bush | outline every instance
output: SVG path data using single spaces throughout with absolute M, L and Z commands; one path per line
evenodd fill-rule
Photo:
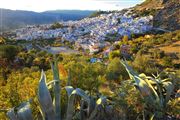
M 11 61 L 12 62 L 15 58 L 16 54 L 17 56 L 18 51 L 18 47 L 11 45 L 0 45 L 0 58 L 4 58 L 8 60 L 10 62 Z
M 117 57 L 118 58 L 122 57 L 121 56 L 120 50 L 117 50 L 110 52 L 109 57 L 110 61 L 111 60 Z
M 56 29 L 64 27 L 63 24 L 61 24 L 57 22 L 55 22 L 51 27 L 51 29 Z
M 165 55 L 164 51 L 161 51 L 160 49 L 156 49 L 152 51 L 152 54 L 153 58 L 158 59 L 160 59 L 164 57 Z
M 120 79 L 121 81 L 122 77 L 124 79 L 128 79 L 129 78 L 127 73 L 125 69 L 121 63 L 119 58 L 114 58 L 109 64 L 107 67 L 107 73 L 106 73 L 107 75 L 107 79 L 110 80 L 114 80 L 119 82 Z
M 165 56 L 162 60 L 162 65 L 165 67 L 172 67 L 173 65 L 172 59 L 168 56 Z
M 132 62 L 133 66 L 137 71 L 145 73 L 149 75 L 153 73 L 150 72 L 156 73 L 158 70 L 156 67 L 155 62 L 151 60 L 149 56 L 145 55 L 141 55 L 139 52 L 135 57 L 134 61 Z

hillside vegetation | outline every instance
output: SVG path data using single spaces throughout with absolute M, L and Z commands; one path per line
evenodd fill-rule
M 87 94 L 97 100 L 99 96 L 106 96 L 108 100 L 106 105 L 108 109 L 105 110 L 100 116 L 96 116 L 96 118 L 110 120 L 129 119 L 127 120 L 142 119 L 144 118 L 149 119 L 155 113 L 154 119 L 166 119 L 168 116 L 172 119 L 179 119 L 179 100 L 177 96 L 179 91 L 179 83 L 178 83 L 180 76 L 179 65 L 180 67 L 178 46 L 180 38 L 180 31 L 176 31 L 157 35 L 147 35 L 130 39 L 128 41 L 128 37 L 124 37 L 115 45 L 115 49 L 110 53 L 109 57 L 103 57 L 101 62 L 91 63 L 90 58 L 99 58 L 101 54 L 94 55 L 76 54 L 67 55 L 65 54 L 57 54 L 56 57 L 58 59 L 59 63 L 58 67 L 60 71 L 60 79 L 62 88 L 69 84 L 75 88 L 80 88 L 89 92 Z M 22 46 L 26 41 L 22 41 L 14 42 L 4 39 L 4 42 L 1 46 L 1 52 L 0 56 L 2 61 L 0 61 L 3 68 L 1 68 L 0 83 L 0 107 L 2 112 L 0 112 L 0 118 L 7 119 L 4 112 L 15 106 L 19 106 L 23 102 L 33 98 L 33 115 L 35 119 L 41 118 L 40 114 L 37 108 L 38 104 L 37 99 L 37 92 L 39 83 L 40 73 L 41 69 L 45 70 L 48 82 L 53 79 L 53 75 L 51 72 L 51 67 L 49 63 L 53 58 L 52 54 L 36 49 L 25 51 Z M 152 74 L 156 75 L 158 73 L 160 81 L 168 77 L 169 82 L 173 82 L 173 86 L 170 98 L 163 106 L 157 106 L 152 108 L 149 104 L 145 96 L 143 98 L 144 93 L 135 87 L 133 79 L 129 79 L 133 76 L 129 76 L 125 68 L 119 59 L 126 57 L 119 49 L 121 45 L 130 45 L 130 50 L 126 52 L 132 56 L 130 59 L 126 58 L 129 65 L 133 67 L 133 69 L 139 73 L 144 73 L 149 76 L 153 77 Z M 66 94 L 62 91 L 62 100 L 61 113 L 62 115 L 66 114 L 66 105 L 67 103 Z M 77 103 L 74 103 L 75 107 L 75 112 L 77 116 L 79 112 L 78 106 L 80 102 L 78 98 Z M 168 47 L 169 49 L 164 49 L 164 47 Z M 167 94 L 163 93 L 163 97 Z M 18 47 L 14 46 L 18 44 Z M 174 51 L 175 48 L 178 51 Z M 99 111 L 98 113 L 95 115 L 99 115 Z M 39 41 L 43 43 L 44 41 Z
M 84 51 L 80 49 L 75 52 L 69 53 L 63 52 L 59 53 L 49 52 L 52 47 L 67 47 L 73 49 L 73 44 L 67 40 L 55 39 L 45 39 L 41 38 L 37 40 L 19 40 L 8 38 L 4 36 L 0 36 L 0 119 L 5 120 L 94 120 L 180 120 L 180 35 L 178 10 L 179 6 L 179 0 L 147 0 L 143 3 L 135 7 L 132 11 L 138 13 L 133 16 L 145 16 L 150 14 L 154 16 L 154 27 L 167 29 L 168 32 L 151 31 L 141 34 L 131 34 L 116 38 L 113 42 L 113 38 L 107 37 L 106 41 L 110 43 L 99 51 L 92 54 L 88 51 Z M 55 22 L 51 26 L 50 30 L 55 30 L 64 27 L 63 24 Z M 100 11 L 88 16 L 99 20 L 97 16 L 106 12 Z M 56 14 L 56 12 L 51 11 L 52 14 Z

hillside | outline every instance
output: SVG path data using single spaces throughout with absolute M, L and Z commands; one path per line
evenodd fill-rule
M 73 20 L 78 20 L 88 16 L 93 12 L 95 11 L 90 11 L 72 10 L 63 10 L 47 11 L 39 13 L 30 11 L 15 10 L 1 9 L 2 17 L 0 17 L 0 20 L 1 18 L 3 24 L 2 25 L 2 30 L 8 30 L 17 28 L 22 27 L 26 25 L 41 24 L 53 23 L 54 22 L 64 20 L 62 21 Z
M 180 12 L 179 7 L 180 9 L 180 0 L 147 0 L 141 4 L 136 6 L 135 9 L 138 12 L 142 14 L 143 13 L 150 14 L 154 15 L 154 19 L 153 21 L 154 27 L 159 27 L 168 30 L 176 30 L 180 29 L 180 18 L 179 16 Z

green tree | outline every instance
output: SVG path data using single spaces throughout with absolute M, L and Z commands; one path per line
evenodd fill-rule
M 57 22 L 56 22 L 52 24 L 51 29 L 56 29 L 64 27 L 62 26 L 64 25 Z
M 18 52 L 18 47 L 11 45 L 1 45 L 0 48 L 0 58 L 4 58 L 8 60 L 8 62 L 12 62 L 17 54 Z

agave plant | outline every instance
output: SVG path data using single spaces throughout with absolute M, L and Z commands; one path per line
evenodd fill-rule
M 103 96 L 96 100 L 91 96 L 85 93 L 86 92 L 79 88 L 74 89 L 72 86 L 67 86 L 63 89 L 60 85 L 60 82 L 58 66 L 57 62 L 51 64 L 53 72 L 53 79 L 50 83 L 46 83 L 46 76 L 44 72 L 45 71 L 42 71 L 40 80 L 38 88 L 38 94 L 37 96 L 40 107 L 40 112 L 42 116 L 43 120 L 62 120 L 60 119 L 72 120 L 75 113 L 74 104 L 74 102 L 77 95 L 81 98 L 81 105 L 79 114 L 79 119 L 84 120 L 93 120 L 97 114 L 100 107 L 101 109 L 103 104 L 104 106 L 106 102 L 106 97 L 103 97 Z M 32 110 L 31 108 L 31 104 L 28 100 L 28 102 L 23 103 L 18 107 L 13 108 L 11 109 L 7 112 L 7 116 L 12 120 L 33 120 Z M 61 115 L 61 103 L 60 105 L 61 97 L 61 90 L 65 89 L 67 93 L 68 97 L 67 107 L 66 109 L 67 111 L 66 114 L 64 119 Z M 50 92 L 49 89 L 49 85 L 52 85 L 53 91 L 53 96 Z
M 32 115 L 32 111 L 30 107 L 30 101 L 22 103 L 19 107 L 15 107 L 11 109 L 7 112 L 7 114 L 11 120 L 32 120 L 33 119 Z
M 163 79 L 160 78 L 160 75 L 154 76 L 153 74 L 153 77 L 147 76 L 146 75 L 142 73 L 143 74 L 137 74 L 130 66 L 129 67 L 125 61 L 121 61 L 122 65 L 123 64 L 127 71 L 131 79 L 134 80 L 134 85 L 140 92 L 145 101 L 145 106 L 146 104 L 147 110 L 148 110 L 152 113 L 152 117 L 151 118 L 155 117 L 160 118 L 165 114 L 166 106 L 169 100 L 174 88 L 174 86 L 171 78 Z

